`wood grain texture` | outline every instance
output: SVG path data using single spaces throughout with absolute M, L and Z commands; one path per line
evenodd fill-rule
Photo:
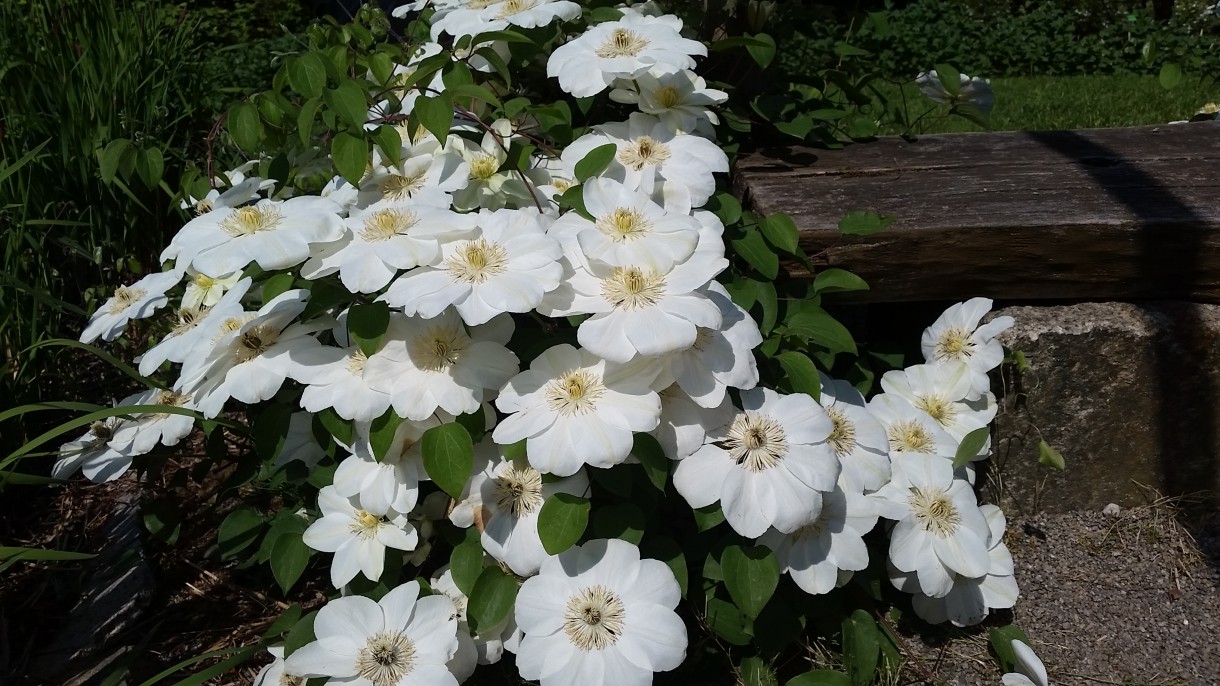
M 1220 302 L 1220 124 L 1210 122 L 1181 125 L 1054 132 L 1018 132 L 929 135 L 912 142 L 893 137 L 836 151 L 793 147 L 743 157 L 736 166 L 735 190 L 760 213 L 788 212 L 801 230 L 801 244 L 815 266 L 848 268 L 868 281 L 872 289 L 851 299 L 884 302 L 966 298 L 979 295 L 1021 300 L 1168 297 Z M 887 230 L 867 237 L 840 237 L 836 224 L 849 210 L 870 210 L 898 216 Z M 809 272 L 793 261 L 786 266 L 793 275 L 808 276 Z

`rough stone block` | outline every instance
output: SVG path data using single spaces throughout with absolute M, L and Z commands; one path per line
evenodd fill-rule
M 1146 503 L 1148 485 L 1167 495 L 1202 494 L 1214 504 L 1220 483 L 1220 306 L 1171 301 L 1155 301 L 1137 304 L 1115 302 L 1005 308 L 994 314 L 1012 316 L 1017 324 L 1000 338 L 1007 347 L 1024 352 L 1030 367 L 1023 375 L 1005 371 L 996 426 L 995 456 L 988 474 L 988 496 L 1024 512 L 1099 509 L 1112 502 L 1125 506 Z M 1060 474 L 1037 464 L 1040 437 L 1059 450 L 1066 459 L 1066 470 Z

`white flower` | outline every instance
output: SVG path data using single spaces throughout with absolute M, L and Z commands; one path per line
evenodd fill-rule
M 996 414 L 997 408 L 994 396 L 989 392 L 973 397 L 970 367 L 959 361 L 953 360 L 946 363 L 915 365 L 902 370 L 894 370 L 886 373 L 881 380 L 881 386 L 887 393 L 897 395 L 927 414 L 958 443 L 972 431 L 988 426 Z M 990 452 L 989 440 L 975 459 L 984 459 Z
M 372 388 L 364 373 L 368 359 L 358 346 L 350 345 L 345 347 L 321 346 L 300 351 L 292 360 L 295 367 L 294 376 L 300 379 L 306 386 L 301 395 L 300 402 L 302 408 L 312 413 L 317 413 L 331 407 L 343 419 L 369 422 L 381 416 L 392 405 L 389 394 Z
M 274 467 L 279 468 L 293 461 L 298 461 L 304 464 L 307 469 L 312 471 L 324 455 L 324 450 L 313 433 L 313 415 L 307 412 L 294 412 L 290 417 L 285 440 L 275 460 Z
M 670 73 L 650 72 L 638 75 L 632 80 L 621 80 L 616 82 L 616 88 L 610 92 L 610 98 L 617 102 L 637 105 L 641 112 L 657 116 L 665 126 L 676 133 L 695 133 L 714 140 L 715 136 L 714 126 L 719 123 L 718 116 L 709 108 L 727 102 L 727 92 L 708 88 L 704 79 L 689 69 Z
M 166 361 L 183 363 L 192 358 L 206 357 L 212 347 L 211 343 L 219 334 L 221 329 L 230 318 L 244 315 L 245 311 L 241 303 L 252 283 L 248 277 L 233 285 L 213 307 L 183 307 L 178 310 L 178 323 L 161 341 L 139 357 L 139 372 L 148 377 Z
M 114 480 L 121 476 L 130 468 L 134 454 L 130 444 L 117 441 L 116 434 L 131 421 L 120 417 L 111 417 L 92 423 L 85 434 L 60 446 L 57 459 L 52 467 L 51 476 L 57 479 L 66 479 L 79 470 L 91 481 L 98 483 Z
M 751 316 L 735 304 L 721 284 L 711 281 L 706 288 L 706 296 L 719 308 L 722 318 L 722 325 L 716 328 L 699 327 L 695 341 L 690 348 L 672 354 L 669 359 L 669 369 L 678 384 L 695 402 L 704 407 L 717 407 L 725 401 L 727 387 L 749 390 L 758 383 L 757 363 L 752 351 L 764 341 L 757 324 Z
M 114 441 L 118 443 L 130 443 L 131 454 L 136 455 L 148 453 L 159 443 L 166 446 L 174 446 L 194 429 L 194 416 L 172 413 L 138 413 L 133 421 L 125 423 L 115 432 Z M 169 390 L 152 389 L 129 396 L 122 401 L 119 406 L 156 405 L 194 409 L 190 396 L 180 394 Z
M 991 387 L 986 373 L 1001 364 L 1004 356 L 1003 347 L 994 337 L 1012 326 L 1015 321 L 1009 316 L 996 317 L 985 325 L 979 326 L 980 319 L 991 310 L 992 300 L 985 298 L 974 298 L 968 301 L 950 306 L 922 335 L 921 346 L 925 360 L 932 365 L 955 360 L 963 362 L 971 369 L 972 392 L 976 395 L 986 393 Z
M 970 483 L 953 478 L 950 461 L 936 456 L 913 454 L 903 458 L 903 482 L 890 482 L 873 496 L 881 516 L 898 521 L 891 534 L 889 560 L 898 571 L 916 573 L 921 593 L 934 597 L 945 597 L 953 589 L 955 574 L 968 578 L 983 577 L 991 567 L 988 549 L 989 526 L 975 499 Z
M 885 428 L 891 455 L 937 455 L 952 462 L 959 442 L 942 429 L 932 417 L 895 394 L 883 393 L 872 398 L 868 403 L 868 410 Z
M 867 497 L 837 488 L 823 495 L 821 512 L 816 519 L 787 535 L 770 528 L 758 541 L 773 550 L 781 569 L 789 574 L 801 589 L 811 594 L 827 594 L 836 587 L 840 571 L 860 571 L 868 567 L 868 552 L 862 537 L 872 530 L 878 518 L 875 507 Z
M 540 472 L 566 476 L 576 473 L 583 464 L 606 468 L 622 462 L 630 453 L 635 431 L 650 431 L 658 425 L 661 402 L 651 386 L 658 372 L 653 365 L 642 363 L 623 365 L 610 364 L 588 351 L 561 344 L 545 351 L 531 362 L 530 369 L 508 380 L 496 401 L 496 407 L 509 415 L 496 426 L 493 436 L 496 443 L 509 444 L 526 439 L 529 463 Z
M 273 657 L 272 663 L 263 667 L 255 677 L 254 686 L 303 686 L 304 681 L 302 678 L 289 675 L 285 672 L 285 660 L 284 655 L 285 647 L 282 643 L 267 648 L 267 652 Z
M 419 597 L 419 582 L 412 581 L 394 588 L 377 602 L 362 596 L 347 596 L 330 601 L 317 614 L 313 630 L 317 640 L 302 647 L 287 658 L 286 670 L 289 674 L 310 677 L 332 677 L 326 684 L 361 684 L 375 686 L 457 686 L 458 682 L 445 666 L 458 649 L 456 610 L 451 600 L 442 594 Z
M 528 312 L 540 303 L 544 294 L 558 286 L 563 269 L 560 263 L 561 250 L 557 241 L 545 234 L 542 215 L 533 210 L 511 210 L 483 211 L 478 214 L 478 237 L 450 241 L 442 245 L 442 263 L 435 267 L 420 267 L 400 276 L 380 298 L 408 314 L 417 314 L 425 318 L 435 317 L 452 304 L 468 325 L 483 324 L 501 312 Z
M 444 150 L 434 138 L 427 138 L 404 152 L 402 161 L 396 166 L 377 166 L 361 181 L 358 202 L 359 206 L 368 206 L 383 200 L 433 206 L 444 209 L 450 208 L 452 194 L 466 186 L 470 169 L 461 156 Z
M 976 76 L 971 78 L 965 74 L 959 74 L 960 81 L 959 92 L 955 95 L 949 92 L 940 79 L 939 74 L 934 71 L 918 73 L 915 81 L 924 95 L 935 102 L 946 105 L 953 105 L 961 103 L 969 103 L 979 108 L 984 114 L 988 114 L 993 108 L 995 99 L 990 81 Z
M 598 94 L 612 84 L 616 78 L 633 78 L 652 69 L 666 73 L 695 67 L 694 55 L 707 56 L 707 49 L 703 44 L 683 37 L 671 21 L 636 15 L 625 15 L 621 20 L 601 23 L 591 27 L 579 37 L 555 49 L 548 60 L 547 76 L 558 78 L 561 89 L 576 97 L 588 97 Z
M 341 177 L 335 175 L 322 189 L 319 193 L 320 196 L 338 204 L 343 213 L 347 213 L 357 206 L 359 194 L 359 189 Z
M 827 441 L 832 428 L 832 422 L 823 409 L 806 394 L 781 395 L 764 387 L 741 392 L 742 411 L 727 424 L 709 433 L 707 442 L 697 451 L 679 462 L 673 476 L 675 489 L 696 509 L 719 502 L 729 525 L 742 536 L 755 539 L 772 526 L 783 533 L 790 533 L 818 517 L 821 511 L 823 494 L 834 489 L 840 467 Z
M 419 422 L 404 420 L 396 429 L 390 447 L 381 460 L 376 460 L 368 437 L 369 425 L 360 423 L 355 426 L 358 434 L 353 442 L 353 454 L 340 462 L 332 479 L 338 493 L 346 497 L 360 496 L 361 501 L 376 511 L 410 512 L 414 508 L 419 496 L 419 482 L 429 479 L 423 466 L 420 441 L 425 430 L 442 424 L 439 418 L 433 417 Z
M 216 188 L 210 189 L 203 198 L 184 198 L 180 204 L 181 209 L 193 209 L 198 216 L 219 209 L 237 207 L 258 198 L 260 191 L 267 189 L 274 185 L 274 181 L 266 180 L 256 177 L 245 178 L 241 172 L 233 171 L 225 173 L 229 178 L 230 187 L 222 191 Z M 236 174 L 242 178 L 235 178 Z
M 487 2 L 467 3 L 467 7 L 458 8 L 443 14 L 432 25 L 432 36 L 434 40 L 442 34 L 448 34 L 456 38 L 503 30 L 510 26 L 533 28 L 548 25 L 557 19 L 569 21 L 580 16 L 581 6 L 569 0 L 503 0 L 498 2 Z
M 375 583 L 383 571 L 386 547 L 410 552 L 418 544 L 418 536 L 403 513 L 366 506 L 359 497 L 345 497 L 339 494 L 333 485 L 321 489 L 318 496 L 318 505 L 322 515 L 307 528 L 303 535 L 304 543 L 315 550 L 334 553 L 331 568 L 331 582 L 338 589 L 349 583 L 359 572 Z
M 889 455 L 889 444 L 885 428 L 868 410 L 865 400 L 858 390 L 847 381 L 834 379 L 823 373 L 819 373 L 821 385 L 820 402 L 832 421 L 833 427 L 828 441 L 842 467 L 840 481 L 848 491 L 870 493 L 877 490 L 890 480 L 891 470 Z
M 542 686 L 563 686 L 569 684 L 608 684 L 637 686 L 651 683 L 653 672 L 674 670 L 685 658 L 687 642 L 686 627 L 674 610 L 680 599 L 680 588 L 669 567 L 660 561 L 641 558 L 637 547 L 622 540 L 595 540 L 546 559 L 539 574 L 526 580 L 517 595 L 515 620 L 525 634 L 517 654 L 517 665 L 522 678 L 541 681 Z
M 484 325 L 466 328 L 454 308 L 448 308 L 432 319 L 397 317 L 392 319 L 383 346 L 364 366 L 365 378 L 370 387 L 389 395 L 397 415 L 413 420 L 422 420 L 434 414 L 438 408 L 453 415 L 472 413 L 519 370 L 517 356 L 506 347 L 514 328 L 511 317 L 504 315 L 494 318 Z
M 344 223 L 348 230 L 340 240 L 321 246 L 301 270 L 302 277 L 313 280 L 338 271 L 342 282 L 349 291 L 357 293 L 372 293 L 384 288 L 400 271 L 422 265 L 435 265 L 440 259 L 439 240 L 468 235 L 475 229 L 474 217 L 439 208 L 407 202 L 387 200 L 375 203 L 366 208 L 353 210 Z
M 430 580 L 433 590 L 447 596 L 454 602 L 459 626 L 458 640 L 464 643 L 468 642 L 473 655 L 463 655 L 466 646 L 459 648 L 455 661 L 460 657 L 470 662 L 459 671 L 454 669 L 455 665 L 451 662 L 450 667 L 459 680 L 463 680 L 462 671 L 468 675 L 473 672 L 476 664 L 496 664 L 501 658 L 507 643 L 515 638 L 519 642 L 521 634 L 511 613 L 494 626 L 480 631 L 472 636 L 467 621 L 467 609 L 469 600 L 453 580 L 451 568 L 445 564 L 434 573 Z
M 652 433 L 668 457 L 677 460 L 687 457 L 704 445 L 708 433 L 730 422 L 737 412 L 730 399 L 726 396 L 718 407 L 704 408 L 698 404 L 675 383 L 659 392 L 662 410 L 659 423 Z
M 499 456 L 473 477 L 469 490 L 469 496 L 457 504 L 449 517 L 458 526 L 480 525 L 482 548 L 492 557 L 506 564 L 519 576 L 526 577 L 535 574 L 548 555 L 543 547 L 538 531 L 538 514 L 546 499 L 559 492 L 588 498 L 589 480 L 582 469 L 569 476 L 545 483 L 540 472 L 531 466 L 524 457 L 513 461 Z
M 220 301 L 225 293 L 236 285 L 244 277 L 239 271 L 220 278 L 214 278 L 188 269 L 186 274 L 189 278 L 179 308 L 190 308 L 199 309 L 213 307 Z
M 121 334 L 130 320 L 146 318 L 169 301 L 165 293 L 179 282 L 183 273 L 176 269 L 171 271 L 149 274 L 132 284 L 117 288 L 112 296 L 94 312 L 80 337 L 80 342 L 91 343 L 100 337 L 105 341 L 112 341 Z
M 1002 680 L 1003 686 L 1048 686 L 1048 678 L 1045 667 L 1042 662 L 1029 646 L 1020 640 L 1012 639 L 1011 644 L 1014 655 L 1018 672 L 1010 673 L 1003 675 Z
M 278 270 L 297 265 L 309 257 L 311 245 L 337 240 L 343 233 L 339 205 L 327 199 L 311 196 L 303 196 L 282 201 L 264 199 L 254 205 L 237 208 L 223 208 L 195 218 L 188 222 L 171 241 L 171 249 L 177 250 L 176 259 L 182 267 L 188 266 L 201 273 L 217 278 L 242 270 L 253 261 L 265 270 Z

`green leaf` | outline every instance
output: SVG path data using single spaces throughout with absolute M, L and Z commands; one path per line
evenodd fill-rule
M 786 323 L 788 328 L 788 333 L 807 338 L 813 342 L 823 346 L 833 353 L 848 352 L 854 355 L 858 353 L 854 340 L 850 332 L 844 326 L 821 308 L 802 311 L 791 316 Z
M 180 509 L 173 503 L 166 500 L 157 500 L 143 503 L 142 508 L 142 519 L 145 527 L 154 538 L 168 545 L 172 545 L 176 542 L 181 530 L 182 517 Z
M 356 136 L 346 132 L 340 132 L 333 138 L 331 151 L 332 159 L 337 172 L 352 185 L 357 186 L 364 174 L 369 158 L 369 143 L 365 138 Z
M 571 209 L 580 215 L 591 220 L 593 219 L 589 213 L 585 205 L 583 195 L 584 189 L 582 185 L 574 185 L 562 193 L 557 199 L 559 203 L 561 210 Z
M 422 436 L 421 447 L 425 469 L 434 483 L 453 498 L 460 498 L 463 489 L 473 470 L 473 446 L 471 438 L 466 429 L 455 422 L 428 429 Z
M 635 433 L 631 453 L 642 465 L 649 480 L 658 491 L 664 492 L 667 480 L 669 467 L 669 460 L 660 444 L 652 435 L 644 433 Z
M 395 67 L 393 58 L 384 52 L 377 52 L 369 56 L 369 69 L 376 83 L 383 86 L 388 85 L 390 80 L 393 76 L 394 67 Z
M 960 94 L 961 88 L 961 75 L 958 69 L 948 64 L 943 63 L 935 65 L 935 72 L 943 88 L 951 97 L 955 98 Z
M 472 629 L 477 631 L 481 628 L 490 628 L 495 626 L 507 616 L 515 601 L 518 590 L 518 585 L 515 578 L 507 574 L 497 566 L 485 568 L 478 578 L 470 595 L 467 609 L 469 622 Z
M 775 279 L 779 271 L 779 258 L 767 245 L 761 233 L 753 229 L 747 229 L 744 233 L 743 237 L 732 241 L 733 250 L 751 266 L 767 279 Z
M 590 177 L 597 176 L 609 165 L 617 153 L 617 145 L 613 143 L 607 143 L 593 149 L 576 164 L 574 174 L 576 181 L 582 183 Z
M 763 311 L 763 316 L 759 323 L 761 332 L 765 335 L 769 334 L 777 321 L 779 309 L 778 302 L 778 294 L 773 281 L 755 281 L 757 300 Z
M 821 669 L 819 670 L 813 670 L 797 676 L 786 682 L 785 686 L 852 686 L 852 682 L 848 676 L 844 674 L 830 670 Z
M 537 522 L 538 534 L 547 553 L 553 555 L 559 554 L 576 543 L 584 533 L 589 520 L 590 504 L 588 499 L 566 493 L 555 493 L 546 499 L 539 513 Z
M 323 103 L 320 97 L 307 100 L 302 106 L 297 118 L 298 134 L 303 146 L 308 146 L 312 135 L 313 125 L 317 112 Z
M 381 341 L 387 330 L 390 320 L 389 305 L 383 301 L 352 306 L 348 312 L 347 325 L 349 336 L 366 356 L 371 357 L 380 349 Z
M 287 69 L 289 85 L 298 93 L 306 98 L 314 98 L 322 95 L 326 82 L 326 69 L 322 59 L 317 53 L 308 53 L 288 62 Z
M 306 614 L 290 628 L 284 640 L 284 653 L 287 657 L 301 647 L 315 640 L 314 623 L 318 612 L 314 610 Z
M 615 505 L 600 507 L 593 516 L 593 538 L 616 538 L 638 545 L 643 537 L 646 519 L 644 514 L 640 507 L 632 503 L 621 503 Z
M 1016 657 L 1011 645 L 1012 640 L 1018 640 L 1030 646 L 1030 641 L 1028 637 L 1019 627 L 1010 624 L 1005 626 L 992 628 L 989 632 L 989 639 L 992 649 L 999 661 L 1002 669 L 1005 673 L 1017 671 Z
M 671 538 L 663 536 L 655 536 L 651 535 L 643 547 L 644 553 L 647 557 L 665 562 L 670 569 L 678 583 L 683 597 L 687 595 L 689 580 L 689 571 L 685 555 L 680 545 Z
M 451 101 L 443 95 L 434 97 L 421 95 L 415 102 L 414 111 L 423 126 L 441 141 L 446 140 L 451 129 L 454 116 L 454 110 Z
M 261 299 L 264 304 L 272 300 L 276 297 L 288 291 L 293 285 L 295 278 L 292 274 L 286 273 L 282 273 L 274 276 L 267 280 L 263 285 L 261 291 Z
M 735 604 L 751 619 L 756 618 L 773 594 L 778 584 L 780 573 L 778 563 L 770 550 L 763 546 L 744 548 L 738 545 L 727 546 L 719 559 L 725 580 L 725 585 Z
M 353 438 L 354 429 L 351 421 L 343 419 L 336 414 L 332 408 L 328 408 L 314 415 L 330 435 L 338 442 L 350 446 Z
M 848 211 L 838 225 L 839 231 L 844 235 L 864 236 L 877 232 L 887 227 L 894 219 L 894 215 L 882 215 L 869 211 Z
M 94 558 L 96 554 L 92 554 L 58 550 L 21 547 L 0 547 L 0 572 L 6 569 L 19 561 L 76 561 Z
M 396 412 L 393 407 L 387 409 L 385 413 L 371 422 L 369 438 L 375 460 L 381 462 L 393 446 L 396 433 L 403 420 Z
M 842 621 L 842 633 L 843 655 L 846 670 L 853 686 L 866 686 L 872 682 L 879 663 L 881 643 L 884 639 L 875 622 L 868 612 L 862 609 L 858 609 Z
M 1160 84 L 1164 89 L 1169 90 L 1175 89 L 1181 84 L 1183 77 L 1181 66 L 1176 63 L 1165 63 L 1161 69 L 1158 78 Z
M 725 521 L 723 512 L 717 503 L 712 504 L 701 508 L 696 508 L 692 510 L 698 531 L 702 532 L 712 528 Z
M 752 36 L 754 41 L 745 45 L 747 51 L 758 65 L 764 69 L 773 61 L 776 54 L 776 44 L 773 38 L 769 35 L 765 33 L 760 33 Z
M 285 595 L 293 587 L 303 573 L 313 552 L 303 541 L 301 536 L 292 531 L 278 537 L 272 549 L 270 560 L 270 564 L 274 578 Z
M 835 292 L 869 290 L 869 286 L 863 279 L 849 271 L 837 268 L 828 268 L 818 272 L 813 285 L 815 293 L 826 292 Z
M 501 105 L 500 101 L 491 90 L 483 86 L 475 84 L 465 84 L 447 88 L 446 91 L 450 98 L 455 99 L 461 98 L 465 99 L 481 101 L 497 107 Z
M 743 659 L 739 666 L 742 686 L 778 686 L 778 681 L 775 672 L 767 662 L 759 657 L 754 656 Z
M 222 559 L 228 559 L 249 546 L 257 539 L 265 524 L 264 518 L 252 508 L 244 507 L 232 512 L 224 519 L 219 527 L 217 537 L 218 548 Z
M 145 186 L 151 189 L 157 188 L 164 171 L 164 159 L 162 151 L 154 146 L 143 150 L 137 166 L 137 171 Z
M 707 607 L 704 621 L 711 630 L 731 644 L 741 646 L 749 644 L 752 640 L 751 631 L 751 620 L 734 605 L 719 598 L 712 597 L 707 600 Z
M 1045 440 L 1041 440 L 1039 446 L 1039 463 L 1062 472 L 1065 468 L 1065 460 L 1061 453 L 1048 444 Z
M 798 245 L 799 234 L 796 225 L 788 215 L 783 213 L 777 213 L 768 216 L 760 222 L 760 228 L 763 234 L 771 244 L 791 254 L 798 254 L 799 250 Z
M 786 121 L 774 122 L 775 128 L 781 132 L 800 140 L 804 140 L 808 135 L 816 126 L 812 118 L 808 115 L 802 115 L 790 121 Z
M 373 135 L 373 140 L 391 165 L 397 165 L 401 160 L 401 155 L 403 147 L 402 138 L 396 127 L 387 125 L 377 127 Z
M 737 198 L 730 194 L 725 192 L 720 192 L 713 196 L 708 204 L 705 208 L 714 213 L 721 221 L 726 226 L 732 225 L 741 219 L 742 213 L 742 208 L 740 203 Z
M 970 432 L 963 438 L 957 449 L 953 462 L 954 469 L 962 466 L 973 460 L 983 449 L 990 435 L 990 427 L 981 427 Z
M 817 368 L 811 359 L 802 353 L 795 351 L 786 351 L 778 354 L 775 358 L 780 364 L 791 387 L 794 392 L 808 394 L 816 400 L 820 400 L 821 383 Z
M 475 584 L 483 570 L 484 551 L 477 536 L 454 547 L 450 559 L 450 567 L 455 585 L 468 597 L 473 591 Z
M 263 137 L 263 129 L 257 108 L 252 102 L 242 102 L 231 107 L 227 115 L 226 126 L 235 144 L 246 152 L 255 151 Z
M 337 114 L 339 118 L 354 130 L 361 131 L 367 119 L 368 113 L 367 93 L 355 80 L 345 79 L 335 88 L 326 90 L 325 95 L 325 100 L 329 108 Z

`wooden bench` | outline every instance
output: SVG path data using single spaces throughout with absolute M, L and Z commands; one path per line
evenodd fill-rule
M 1117 129 L 929 135 L 910 142 L 894 136 L 833 151 L 791 147 L 750 155 L 737 162 L 735 191 L 761 213 L 787 212 L 801 230 L 801 244 L 815 266 L 848 268 L 868 281 L 871 291 L 850 295 L 851 299 L 876 302 L 960 299 L 981 295 L 1008 300 L 1133 299 L 1164 297 L 1220 303 L 1220 124 L 1210 122 Z M 889 229 L 866 237 L 843 237 L 836 231 L 837 222 L 851 209 L 897 215 Z M 795 276 L 809 273 L 795 261 L 787 266 Z

